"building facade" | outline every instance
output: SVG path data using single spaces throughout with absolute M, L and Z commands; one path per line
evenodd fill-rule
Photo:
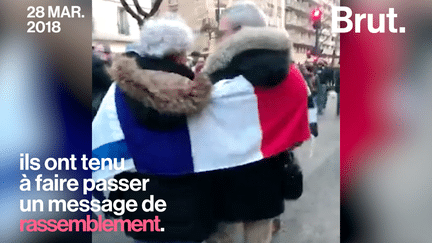
M 164 0 L 160 8 L 160 12 L 170 11 L 175 12 L 184 18 L 188 25 L 192 27 L 196 36 L 196 42 L 193 51 L 199 51 L 202 53 L 212 52 L 215 47 L 215 34 L 213 31 L 218 25 L 219 17 L 225 9 L 232 5 L 237 0 Z M 254 2 L 263 9 L 267 16 L 269 25 L 275 27 L 282 29 L 284 28 L 285 10 L 285 0 L 255 0 Z
M 195 44 L 191 51 L 207 52 L 214 47 L 214 34 L 213 32 L 214 28 L 217 28 L 217 23 L 215 20 L 215 10 L 212 6 L 213 0 L 163 0 L 163 1 L 159 9 L 159 13 L 162 14 L 165 12 L 173 12 L 179 14 L 193 30 L 195 37 Z M 207 31 L 204 30 L 206 26 Z
M 105 44 L 111 47 L 111 51 L 114 53 L 124 52 L 129 44 L 136 43 L 139 39 L 139 28 L 137 20 L 133 18 L 130 14 L 125 11 L 119 0 L 92 0 L 92 16 L 93 20 L 92 33 L 93 46 L 99 43 Z M 144 11 L 149 12 L 151 5 L 151 0 L 139 0 L 140 5 Z M 132 0 L 126 0 L 133 9 L 135 9 Z
M 319 7 L 323 12 L 322 31 L 319 39 L 322 56 L 329 64 L 333 63 L 337 66 L 340 54 L 339 35 L 331 33 L 331 6 L 340 4 L 340 0 L 252 0 L 266 13 L 269 26 L 287 30 L 293 45 L 293 57 L 295 62 L 303 62 L 307 60 L 307 52 L 315 47 L 316 34 L 310 19 L 312 9 Z M 177 12 L 193 30 L 196 38 L 195 44 L 191 51 L 199 51 L 205 54 L 213 52 L 216 45 L 216 38 L 214 30 L 217 29 L 219 17 L 225 9 L 232 5 L 237 0 L 163 0 L 157 15 L 166 12 Z M 93 0 L 92 4 L 93 10 L 93 44 L 102 43 L 111 46 L 112 52 L 124 52 L 127 46 L 139 40 L 139 27 L 137 21 L 128 13 L 124 9 L 119 0 Z M 146 12 L 150 11 L 153 0 L 139 0 L 140 5 Z M 126 0 L 134 11 L 133 0 Z
M 286 8 L 285 27 L 288 32 L 293 45 L 293 57 L 296 62 L 303 62 L 307 60 L 307 52 L 312 50 L 315 46 L 316 42 L 316 30 L 312 27 L 312 23 L 310 19 L 310 16 L 313 9 L 318 8 L 322 10 L 322 29 L 319 40 L 320 49 L 322 50 L 322 58 L 330 64 L 337 66 L 339 62 L 340 50 L 340 44 L 339 35 L 335 34 L 331 32 L 331 9 L 334 5 L 338 6 L 341 0 L 286 0 Z

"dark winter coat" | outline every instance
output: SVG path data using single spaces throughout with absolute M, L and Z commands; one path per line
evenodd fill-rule
M 231 80 L 242 75 L 255 88 L 270 90 L 284 82 L 289 74 L 290 55 L 291 47 L 286 33 L 270 28 L 244 28 L 223 43 L 216 52 L 208 57 L 203 73 L 208 74 L 213 84 L 223 81 Z M 289 159 L 287 153 L 283 152 L 275 156 L 257 161 L 246 165 L 213 172 L 214 180 L 213 188 L 216 217 L 224 221 L 245 221 L 266 219 L 274 217 L 284 212 L 283 163 Z M 305 95 L 300 99 L 299 104 L 307 114 L 307 87 L 303 79 L 303 87 L 297 91 Z M 307 117 L 304 122 L 305 132 L 309 135 Z
M 335 70 L 335 90 L 339 95 L 340 91 L 340 70 L 339 68 Z
M 334 75 L 334 73 L 332 69 L 328 67 L 324 67 L 319 76 L 320 83 L 323 84 L 328 84 L 332 82 Z
M 132 52 L 114 59 L 109 73 L 115 82 L 116 103 L 120 99 L 125 104 L 122 108 L 132 114 L 133 123 L 139 124 L 137 129 L 142 129 L 169 132 L 184 124 L 186 115 L 198 113 L 207 104 L 211 89 L 211 84 L 208 78 L 203 74 L 195 77 L 193 72 L 185 66 L 174 63 L 170 60 L 147 57 L 141 57 Z M 119 191 L 111 192 L 109 196 L 111 200 L 120 199 L 135 199 L 139 205 L 153 195 L 155 200 L 163 199 L 167 206 L 165 212 L 144 212 L 139 206 L 136 212 L 125 212 L 122 219 L 154 219 L 157 215 L 160 220 L 160 227 L 164 227 L 164 232 L 141 232 L 127 231 L 126 234 L 138 240 L 154 240 L 159 242 L 170 241 L 201 241 L 207 238 L 215 229 L 216 222 L 213 217 L 213 213 L 211 193 L 211 178 L 195 174 L 175 176 L 169 176 L 150 173 L 141 173 L 128 171 L 115 175 L 116 179 L 150 178 L 146 191 Z M 130 150 L 135 163 L 134 167 L 139 168 L 140 161 L 135 159 L 140 150 Z M 146 161 L 156 166 L 160 161 Z M 125 132 L 125 136 L 130 137 L 134 135 Z M 138 136 L 132 139 L 140 139 Z M 104 110 L 110 107 L 103 107 Z
M 93 54 L 92 57 L 92 113 L 93 119 L 96 114 L 102 100 L 107 91 L 112 83 L 111 79 L 106 70 L 104 61 L 100 59 L 100 58 Z

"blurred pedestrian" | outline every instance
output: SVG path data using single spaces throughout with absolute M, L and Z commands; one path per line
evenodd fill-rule
M 223 134 L 223 140 L 213 139 L 212 147 L 230 156 L 208 157 L 209 163 L 225 164 L 224 168 L 214 172 L 214 185 L 213 189 L 215 209 L 215 217 L 223 222 L 219 224 L 219 230 L 205 242 L 211 243 L 218 242 L 222 243 L 229 242 L 267 243 L 271 241 L 273 226 L 273 218 L 283 213 L 285 196 L 283 164 L 290 158 L 286 151 L 310 137 L 307 111 L 307 86 L 298 69 L 290 64 L 291 46 L 286 32 L 267 27 L 265 14 L 253 2 L 237 2 L 225 11 L 221 17 L 218 33 L 218 49 L 208 57 L 203 72 L 209 75 L 214 86 L 212 101 L 200 115 L 207 115 L 207 122 L 213 126 L 208 132 Z
M 316 86 L 313 71 L 309 71 L 311 70 L 306 66 L 306 63 L 302 63 L 304 64 L 298 64 L 298 67 L 303 76 L 307 83 L 312 96 L 316 94 Z
M 113 58 L 110 46 L 106 44 L 99 43 L 94 47 L 93 52 L 97 57 L 98 57 L 108 66 L 110 66 L 112 62 L 112 58 Z
M 309 88 L 308 97 L 308 107 L 309 113 L 308 111 L 309 122 L 311 133 L 314 137 L 318 137 L 318 132 L 317 113 L 317 109 L 314 101 L 314 97 L 316 94 L 316 86 L 314 76 L 312 72 L 311 72 L 307 69 L 305 64 L 298 64 L 298 67 Z
M 192 70 L 195 74 L 200 73 L 203 67 L 204 67 L 205 61 L 204 57 L 200 57 L 197 62 L 192 68 Z
M 94 118 L 98 110 L 103 98 L 108 90 L 112 83 L 111 79 L 108 74 L 106 68 L 105 62 L 97 54 L 93 53 L 92 56 L 92 118 Z
M 140 207 L 134 212 L 127 211 L 122 215 L 123 219 L 138 220 L 159 218 L 165 232 L 135 231 L 124 232 L 138 242 L 203 242 L 215 228 L 210 191 L 211 184 L 208 178 L 197 173 L 191 160 L 189 139 L 186 116 L 198 114 L 208 102 L 211 89 L 210 80 L 204 75 L 195 75 L 186 63 L 186 54 L 193 41 L 193 31 L 176 15 L 166 15 L 147 20 L 141 30 L 140 43 L 131 51 L 114 59 L 109 73 L 115 82 L 110 88 L 92 124 L 93 132 L 92 136 L 93 158 L 126 158 L 125 171 L 93 171 L 93 179 L 107 178 L 107 173 L 117 179 L 150 179 L 145 191 L 113 191 L 109 193 L 109 199 L 135 199 L 139 205 L 152 194 L 155 201 L 160 199 L 165 201 L 166 207 L 163 212 L 146 212 Z
M 339 117 L 340 111 L 340 68 L 337 68 L 335 71 L 334 80 L 335 78 L 335 91 L 337 94 L 337 114 Z
M 316 76 L 318 88 L 317 92 L 316 101 L 318 111 L 318 115 L 322 115 L 326 107 L 327 99 L 327 90 L 328 84 L 333 77 L 333 74 L 331 69 L 327 67 L 327 63 L 323 60 L 319 59 L 316 64 L 317 66 L 317 71 Z
M 188 65 L 190 68 L 194 67 L 197 63 L 200 57 L 201 57 L 201 53 L 197 51 L 193 51 L 190 55 L 191 56 L 191 60 L 188 64 Z

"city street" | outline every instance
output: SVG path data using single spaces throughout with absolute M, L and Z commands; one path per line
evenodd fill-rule
M 304 176 L 304 191 L 302 196 L 296 201 L 287 201 L 286 206 L 285 213 L 281 215 L 282 227 L 280 231 L 273 237 L 272 243 L 334 243 L 340 241 L 340 200 L 339 165 L 340 159 L 339 155 L 340 147 L 340 125 L 339 116 L 336 116 L 336 93 L 329 91 L 327 107 L 323 115 L 318 116 L 319 136 L 306 142 L 299 148 L 294 151 L 302 168 Z M 109 233 L 93 232 L 93 242 L 98 243 L 132 243 L 133 239 L 125 237 L 124 232 L 111 232 Z
M 296 201 L 287 201 L 285 212 L 281 217 L 282 225 L 282 229 L 275 236 L 272 243 L 316 243 L 320 242 L 325 243 L 332 243 L 340 241 L 340 198 L 339 165 L 340 139 L 339 118 L 336 114 L 336 93 L 329 91 L 328 102 L 323 115 L 318 116 L 319 136 L 307 142 L 295 151 L 304 175 L 304 191 L 302 196 Z

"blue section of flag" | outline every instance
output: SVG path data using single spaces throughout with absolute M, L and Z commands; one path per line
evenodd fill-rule
M 128 150 L 134 161 L 137 171 L 143 173 L 148 173 L 162 175 L 177 175 L 194 173 L 194 169 L 191 148 L 191 144 L 187 124 L 173 130 L 165 131 L 160 131 L 150 130 L 139 124 L 133 116 L 132 112 L 126 103 L 123 92 L 116 86 L 115 99 L 118 117 L 124 135 Z
M 103 158 L 110 158 L 112 159 L 117 158 L 119 161 L 122 157 L 126 160 L 131 158 L 130 152 L 129 154 L 127 147 L 126 142 L 125 140 L 122 140 L 118 141 L 105 144 L 99 147 L 92 151 L 92 158 L 98 158 L 99 160 Z

